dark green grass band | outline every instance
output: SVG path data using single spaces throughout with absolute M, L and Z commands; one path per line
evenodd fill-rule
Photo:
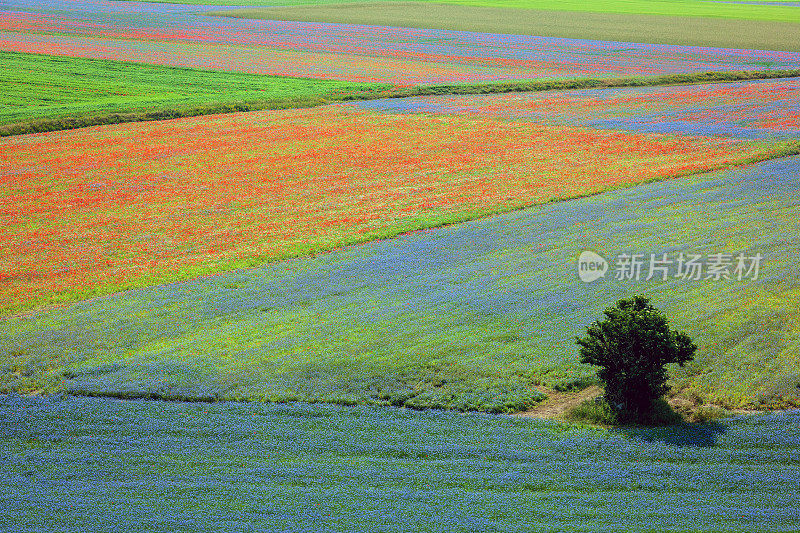
M 68 129 L 112 123 L 157 120 L 218 113 L 294 107 L 310 107 L 348 96 L 374 92 L 379 95 L 393 86 L 386 84 L 300 78 L 198 69 L 122 61 L 0 51 L 0 62 L 4 66 L 0 75 L 0 136 Z
M 598 88 L 633 87 L 677 85 L 691 85 L 695 84 L 770 79 L 792 78 L 800 76 L 800 70 L 772 70 L 760 71 L 724 71 L 682 74 L 671 74 L 642 77 L 596 78 L 552 79 L 496 82 L 476 84 L 457 84 L 420 86 L 393 90 L 388 93 L 389 97 L 400 97 L 457 94 L 478 94 L 524 92 L 538 92 L 552 90 L 560 90 Z

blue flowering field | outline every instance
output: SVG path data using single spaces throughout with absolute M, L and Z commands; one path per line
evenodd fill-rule
M 477 531 L 704 531 L 800 531 L 800 411 L 728 419 L 712 424 L 663 429 L 605 430 L 516 417 L 356 406 L 244 403 L 191 403 L 81 398 L 0 396 L 0 510 L 0 530 L 7 532 L 186 532 Z

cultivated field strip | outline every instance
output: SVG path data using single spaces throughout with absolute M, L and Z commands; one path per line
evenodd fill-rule
M 167 65 L 267 74 L 408 85 L 424 83 L 465 82 L 557 78 L 635 76 L 716 71 L 800 69 L 800 53 L 630 43 L 452 31 L 305 22 L 253 20 L 206 16 L 189 12 L 177 12 L 173 6 L 160 11 L 158 5 L 142 8 L 140 3 L 126 3 L 109 10 L 106 2 L 79 0 L 54 5 L 12 0 L 0 14 L 0 49 L 91 58 L 126 60 Z
M 312 106 L 348 95 L 382 94 L 390 86 L 301 78 L 290 78 L 182 68 L 117 61 L 100 60 L 0 51 L 2 89 L 0 89 L 0 134 L 14 134 L 63 129 L 69 129 L 71 119 L 79 120 L 106 119 L 108 123 L 135 121 L 130 118 L 159 117 L 163 119 L 179 117 L 183 111 L 188 116 L 241 109 L 235 106 L 249 105 L 257 109 Z
M 6 389 L 29 390 L 60 388 L 83 394 L 199 399 L 236 398 L 354 402 L 499 411 L 525 408 L 538 399 L 532 383 L 559 387 L 591 382 L 594 370 L 579 365 L 574 336 L 600 315 L 608 303 L 635 293 L 645 293 L 701 346 L 696 361 L 674 374 L 673 387 L 684 396 L 734 407 L 798 404 L 800 340 L 800 281 L 798 277 L 800 158 L 791 158 L 712 174 L 648 184 L 351 247 L 315 257 L 268 264 L 264 267 L 132 291 L 0 322 L 2 354 L 10 371 L 4 374 Z M 674 267 L 667 278 L 617 279 L 613 271 L 617 254 L 668 254 L 673 261 L 681 254 L 763 254 L 759 279 L 678 279 Z M 612 264 L 606 277 L 587 284 L 577 278 L 577 257 L 584 249 L 598 252 Z
M 357 407 L 225 403 L 201 404 L 81 399 L 0 397 L 0 451 L 5 482 L 0 486 L 1 526 L 8 531 L 73 531 L 116 532 L 135 523 L 137 531 L 230 531 L 311 532 L 352 531 L 621 532 L 641 530 L 711 532 L 785 532 L 800 529 L 797 500 L 800 496 L 800 415 L 798 411 L 667 429 L 627 429 L 611 431 L 504 417 Z
M 0 308 L 9 311 L 258 264 L 265 261 L 332 249 L 338 246 L 554 200 L 590 194 L 615 187 L 685 175 L 774 156 L 784 150 L 771 142 L 611 131 L 568 126 L 550 126 L 466 116 L 389 115 L 340 105 L 308 109 L 226 114 L 176 120 L 103 126 L 95 128 L 0 139 L 0 177 L 4 185 L 0 233 Z
M 527 121 L 548 125 L 588 126 L 592 128 L 685 135 L 704 135 L 748 139 L 768 138 L 775 139 L 800 138 L 800 77 L 787 79 L 656 87 L 636 87 L 499 94 L 432 96 L 372 100 L 348 104 L 362 109 L 392 113 L 456 114 Z
M 666 1 L 639 0 L 635 1 L 571 2 L 534 0 L 530 2 L 500 2 L 493 0 L 482 2 L 449 0 L 445 3 L 431 1 L 330 4 L 315 2 L 310 5 L 215 10 L 210 14 L 248 19 L 283 20 L 416 28 L 429 28 L 499 34 L 528 35 L 623 42 L 656 43 L 747 49 L 800 51 L 800 3 L 770 4 L 752 2 L 728 2 L 699 0 L 674 2 L 673 6 L 680 5 L 680 16 L 674 10 L 670 16 Z M 706 16 L 688 16 L 692 7 L 700 8 Z M 618 12 L 601 12 L 610 7 L 623 8 Z

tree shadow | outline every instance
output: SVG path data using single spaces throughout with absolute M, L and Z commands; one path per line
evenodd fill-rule
M 612 431 L 647 443 L 660 442 L 680 447 L 712 447 L 718 445 L 718 437 L 729 429 L 726 425 L 716 422 L 691 423 L 687 422 L 683 422 L 665 426 L 618 426 L 610 429 Z

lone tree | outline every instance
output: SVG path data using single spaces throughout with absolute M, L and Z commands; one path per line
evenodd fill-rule
M 639 295 L 629 299 L 621 299 L 616 305 L 605 310 L 605 321 L 596 321 L 590 325 L 585 338 L 575 337 L 580 349 L 581 362 L 603 367 L 597 374 L 605 385 L 605 398 L 620 420 L 626 422 L 651 422 L 656 401 L 668 391 L 665 364 L 676 363 L 682 366 L 694 356 L 697 347 L 685 333 L 670 330 L 667 320 L 661 311 L 651 305 L 648 298 Z

